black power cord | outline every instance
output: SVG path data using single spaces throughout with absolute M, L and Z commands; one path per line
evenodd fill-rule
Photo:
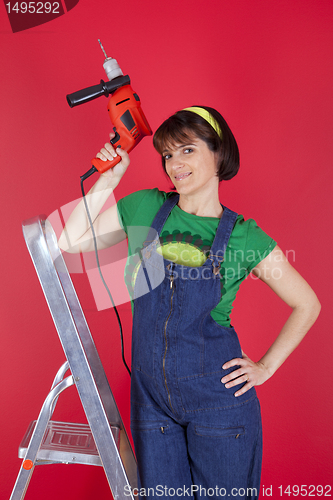
M 87 202 L 83 185 L 84 180 L 98 170 L 93 166 L 90 170 L 80 177 L 81 181 L 81 189 L 86 211 L 91 229 L 93 237 L 95 254 L 99 273 L 102 281 L 105 287 L 110 299 L 114 309 L 118 322 L 120 331 L 121 341 L 121 347 L 122 359 L 125 366 L 130 376 L 131 372 L 126 362 L 124 352 L 124 346 L 123 331 L 121 322 L 120 317 L 111 294 L 101 271 L 98 253 L 96 237 Z

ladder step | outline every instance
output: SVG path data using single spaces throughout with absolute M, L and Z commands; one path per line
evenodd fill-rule
M 98 451 L 89 426 L 88 424 L 83 424 L 64 422 L 59 422 L 50 420 L 47 427 L 42 443 L 37 455 L 36 465 L 40 465 L 44 463 L 72 463 L 94 465 L 102 465 Z M 24 458 L 36 424 L 36 420 L 30 423 L 19 447 L 18 458 Z M 120 428 L 111 425 L 112 433 L 119 450 Z

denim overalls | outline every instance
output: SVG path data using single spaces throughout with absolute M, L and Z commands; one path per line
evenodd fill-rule
M 221 297 L 220 264 L 238 214 L 225 207 L 207 261 L 200 267 L 187 267 L 165 260 L 155 249 L 162 228 L 173 207 L 177 204 L 180 195 L 176 194 L 167 199 L 155 217 L 142 252 L 142 262 L 135 282 L 132 351 L 131 402 L 131 429 L 138 461 L 139 483 L 142 496 L 162 498 L 166 497 L 219 498 L 229 496 L 233 498 L 258 498 L 259 493 L 262 447 L 260 407 L 254 387 L 238 398 L 233 395 L 242 385 L 227 389 L 220 379 L 236 367 L 223 371 L 222 366 L 225 362 L 242 355 L 238 337 L 233 327 L 222 327 L 212 319 L 210 312 L 219 302 Z

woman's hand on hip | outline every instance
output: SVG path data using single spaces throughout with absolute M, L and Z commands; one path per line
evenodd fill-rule
M 262 362 L 253 362 L 242 350 L 242 358 L 235 358 L 225 363 L 221 368 L 226 369 L 236 366 L 240 367 L 222 378 L 221 381 L 227 389 L 231 388 L 240 384 L 246 383 L 241 389 L 234 394 L 236 397 L 243 394 L 253 387 L 264 383 L 271 376 L 268 372 L 268 370 Z

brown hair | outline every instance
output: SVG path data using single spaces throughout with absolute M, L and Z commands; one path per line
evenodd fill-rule
M 153 144 L 158 153 L 162 155 L 162 151 L 172 148 L 179 144 L 187 143 L 195 136 L 205 142 L 210 150 L 218 155 L 218 173 L 219 181 L 225 180 L 229 180 L 237 174 L 239 167 L 239 152 L 237 143 L 234 136 L 225 120 L 219 112 L 213 108 L 202 106 L 198 106 L 207 110 L 213 117 L 219 126 L 221 131 L 222 139 L 208 121 L 196 113 L 188 110 L 180 110 L 163 122 L 156 131 L 153 138 Z M 164 156 L 162 156 L 162 166 L 166 172 Z

